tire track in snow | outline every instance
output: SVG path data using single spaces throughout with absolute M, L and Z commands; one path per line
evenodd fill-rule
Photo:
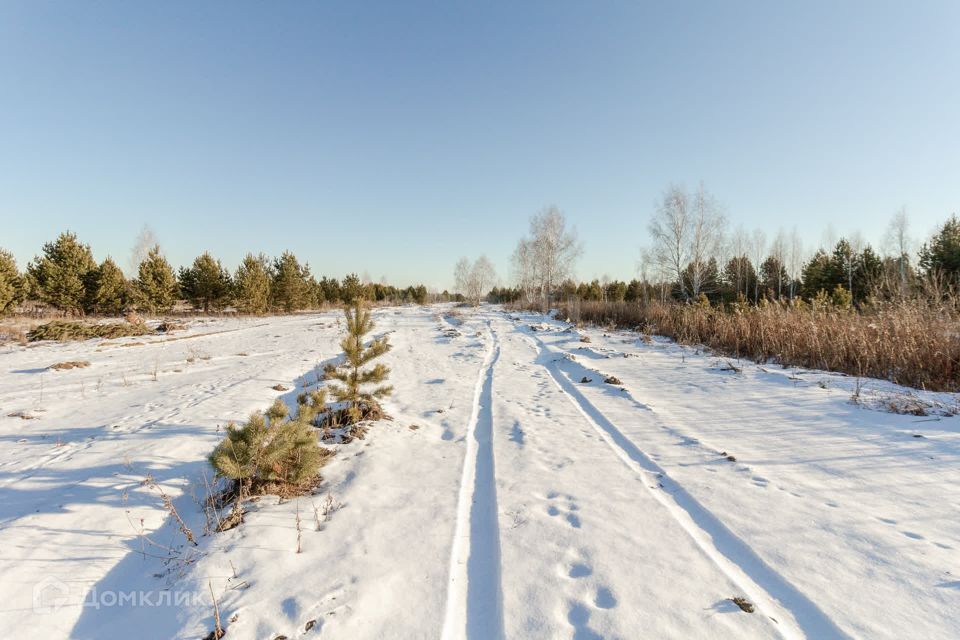
M 518 327 L 522 334 L 539 345 L 538 361 L 547 371 L 558 388 L 608 445 L 623 463 L 645 479 L 651 477 L 662 485 L 662 490 L 655 489 L 643 480 L 644 487 L 664 506 L 704 553 L 756 604 L 777 622 L 776 628 L 785 638 L 850 638 L 819 607 L 758 556 L 754 550 L 723 524 L 720 519 L 700 503 L 646 454 L 576 388 L 571 379 L 562 372 L 555 357 L 559 355 L 539 338 Z
M 451 556 L 447 598 L 442 636 L 443 640 L 459 640 L 463 638 L 494 640 L 504 637 L 502 594 L 500 578 L 500 543 L 492 440 L 493 426 L 492 403 L 493 370 L 500 354 L 500 344 L 487 320 L 489 346 L 478 376 L 471 415 L 467 429 L 467 447 L 458 499 L 457 520 Z

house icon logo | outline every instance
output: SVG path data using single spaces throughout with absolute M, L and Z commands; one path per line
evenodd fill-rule
M 49 614 L 54 612 L 64 605 L 68 604 L 70 593 L 70 588 L 68 584 L 63 581 L 53 577 L 48 576 L 39 582 L 34 586 L 32 594 L 33 600 L 33 612 L 41 614 Z

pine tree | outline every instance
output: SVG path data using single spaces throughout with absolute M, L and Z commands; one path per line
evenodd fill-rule
M 177 280 L 173 270 L 166 258 L 162 255 L 159 245 L 155 245 L 149 252 L 147 256 L 139 266 L 136 284 L 138 305 L 149 312 L 162 312 L 169 311 L 175 303 L 178 292 Z
M 229 423 L 226 428 L 226 436 L 210 455 L 209 460 L 218 475 L 232 480 L 245 481 L 253 478 L 257 473 L 267 441 L 267 425 L 263 415 L 257 412 L 252 414 L 244 424 L 238 427 L 234 422 Z
M 426 286 L 421 284 L 414 287 L 413 298 L 416 303 L 421 305 L 426 304 L 428 294 Z
M 822 291 L 827 292 L 832 291 L 837 283 L 833 281 L 833 272 L 831 258 L 822 250 L 818 250 L 816 254 L 805 264 L 802 270 L 802 281 L 801 292 L 804 298 L 812 300 Z
M 0 316 L 13 311 L 16 307 L 25 298 L 25 284 L 23 279 L 19 274 L 14 256 L 10 252 L 0 249 Z
M 761 280 L 760 284 L 761 290 L 772 298 L 777 299 L 783 297 L 785 289 L 789 282 L 789 276 L 783 263 L 778 257 L 770 254 L 760 266 L 760 274 Z
M 391 386 L 382 385 L 370 390 L 364 390 L 365 386 L 385 382 L 390 370 L 382 362 L 369 369 L 362 369 L 365 365 L 389 351 L 390 347 L 387 337 L 375 339 L 365 346 L 363 339 L 374 327 L 370 311 L 364 307 L 363 301 L 357 299 L 352 308 L 346 307 L 344 311 L 346 319 L 348 334 L 340 343 L 345 355 L 345 361 L 338 367 L 328 367 L 325 373 L 342 384 L 331 386 L 331 391 L 336 401 L 348 403 L 347 412 L 351 422 L 357 422 L 380 409 L 377 400 L 390 394 L 393 390 Z
M 922 247 L 919 257 L 919 266 L 929 275 L 936 275 L 955 285 L 960 285 L 960 219 L 955 215 L 950 217 L 931 239 Z
M 351 305 L 362 296 L 364 287 L 359 277 L 355 274 L 351 273 L 344 277 L 341 288 L 340 295 L 341 300 L 347 305 Z
M 197 257 L 190 268 L 181 268 L 179 275 L 179 285 L 182 295 L 196 308 L 200 308 L 206 313 L 212 309 L 221 310 L 230 300 L 232 285 L 230 274 L 222 265 L 220 261 L 214 259 L 209 252 L 204 252 L 201 256 Z
M 115 315 L 121 314 L 129 302 L 129 286 L 123 272 L 111 258 L 107 257 L 98 269 L 93 296 L 93 308 L 96 313 Z
M 341 300 L 341 289 L 340 284 L 336 278 L 327 279 L 324 275 L 321 279 L 319 284 L 323 291 L 324 296 L 324 300 L 331 303 L 335 303 Z
M 289 252 L 284 252 L 280 258 L 275 259 L 272 287 L 273 304 L 289 313 L 306 307 L 309 301 L 310 288 L 309 283 L 309 267 L 305 265 L 301 266 L 295 255 Z
M 298 415 L 287 420 L 287 407 L 279 398 L 265 415 L 259 412 L 253 413 L 244 425 L 228 424 L 226 436 L 210 455 L 208 459 L 218 476 L 238 481 L 241 495 L 279 483 L 295 489 L 316 476 L 324 461 L 330 453 L 318 445 L 316 432 L 309 423 L 317 409 L 312 405 L 304 402 Z
M 319 282 L 311 275 L 308 279 L 309 295 L 310 306 L 313 308 L 320 308 L 325 301 L 325 297 L 323 288 Z
M 81 314 L 91 308 L 94 284 L 97 266 L 89 246 L 79 242 L 73 232 L 65 232 L 60 235 L 55 242 L 44 244 L 42 257 L 38 256 L 27 268 L 31 291 L 43 302 L 72 314 Z
M 255 256 L 249 252 L 237 269 L 234 279 L 234 289 L 236 305 L 240 312 L 254 314 L 263 314 L 268 310 L 271 292 L 271 282 L 272 276 L 267 258 L 262 254 Z

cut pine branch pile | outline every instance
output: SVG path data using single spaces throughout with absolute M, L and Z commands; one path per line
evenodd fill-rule
M 31 342 L 50 340 L 62 342 L 85 340 L 95 338 L 107 338 L 111 339 L 132 336 L 155 334 L 156 330 L 143 323 L 116 322 L 99 324 L 57 320 L 36 327 L 27 333 L 27 339 Z

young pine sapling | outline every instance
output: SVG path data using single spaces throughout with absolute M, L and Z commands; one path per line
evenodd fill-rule
M 336 401 L 347 403 L 346 414 L 352 424 L 381 413 L 378 400 L 390 394 L 393 390 L 392 386 L 382 384 L 387 378 L 390 369 L 380 362 L 371 368 L 364 368 L 374 360 L 385 354 L 390 348 L 388 340 L 385 336 L 373 340 L 364 345 L 364 337 L 372 331 L 374 327 L 370 312 L 363 304 L 361 300 L 357 300 L 352 308 L 348 307 L 344 309 L 348 334 L 340 343 L 345 355 L 344 361 L 338 366 L 328 366 L 325 371 L 329 378 L 340 383 L 329 386 Z M 370 385 L 380 385 L 370 390 Z

